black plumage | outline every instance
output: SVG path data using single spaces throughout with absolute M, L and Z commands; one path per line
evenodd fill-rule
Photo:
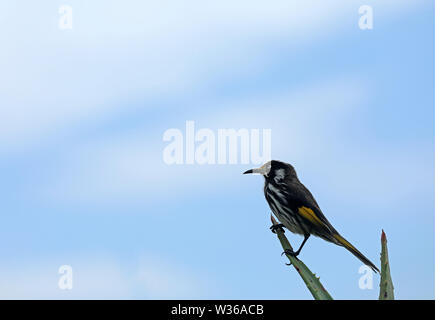
M 365 264 L 369 266 L 375 271 L 379 272 L 378 268 L 359 251 L 345 239 L 340 235 L 323 214 L 318 204 L 311 193 L 299 180 L 293 165 L 279 161 L 273 160 L 259 168 L 246 171 L 245 174 L 250 173 L 259 173 L 263 175 L 265 179 L 264 190 L 265 197 L 273 213 L 284 227 L 294 233 L 304 235 L 304 240 L 299 249 L 295 252 L 289 253 L 297 256 L 308 239 L 312 235 L 319 237 L 327 241 L 334 243 L 347 249 Z

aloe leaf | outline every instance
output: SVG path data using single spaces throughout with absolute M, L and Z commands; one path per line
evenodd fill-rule
M 381 251 L 381 274 L 380 289 L 379 300 L 394 300 L 394 289 L 391 277 L 389 259 L 388 255 L 387 240 L 384 230 L 382 230 L 381 243 L 382 248 Z
M 299 274 L 314 298 L 317 300 L 334 300 L 321 283 L 319 278 L 312 272 L 309 269 L 302 261 L 295 257 L 290 255 L 286 254 L 292 265 L 296 270 Z M 289 242 L 284 233 L 281 229 L 276 230 L 276 234 L 284 250 L 288 249 L 293 251 L 292 247 Z M 271 218 L 272 222 L 274 225 L 278 224 L 272 215 Z

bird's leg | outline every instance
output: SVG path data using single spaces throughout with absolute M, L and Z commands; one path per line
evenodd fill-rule
M 307 240 L 309 239 L 310 235 L 311 234 L 305 234 L 304 237 L 304 239 L 298 250 L 296 251 L 296 255 L 300 255 L 299 254 L 301 251 Z
M 276 233 L 277 230 L 281 230 L 284 233 L 285 232 L 283 228 L 285 226 L 282 224 L 273 224 L 270 228 L 270 230 L 274 233 Z
M 310 236 L 310 234 L 305 234 L 304 237 L 304 239 L 298 250 L 295 253 L 293 250 L 287 249 L 281 254 L 287 254 L 296 257 L 300 254 L 301 250 L 306 242 Z

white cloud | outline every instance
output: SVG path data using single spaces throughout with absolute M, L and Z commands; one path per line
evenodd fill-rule
M 315 184 L 326 189 L 323 193 L 334 190 L 330 197 L 346 195 L 347 201 L 362 206 L 391 206 L 401 199 L 421 193 L 422 188 L 433 188 L 433 179 L 427 179 L 427 175 L 433 171 L 431 162 L 426 159 L 433 159 L 434 155 L 426 151 L 424 146 L 407 146 L 405 150 L 416 150 L 410 154 L 403 154 L 403 146 L 381 146 L 373 143 L 366 145 L 356 144 L 347 134 L 357 111 L 362 107 L 360 103 L 368 93 L 365 84 L 352 78 L 343 78 L 335 81 L 329 80 L 323 84 L 301 90 L 267 94 L 229 102 L 221 105 L 207 106 L 206 110 L 214 110 L 201 113 L 194 119 L 197 129 L 206 127 L 215 130 L 219 128 L 272 128 L 272 158 L 294 163 L 304 183 L 312 184 L 310 173 L 316 175 Z M 167 143 L 162 141 L 163 131 L 173 126 L 184 131 L 185 120 L 181 114 L 177 119 L 161 129 L 161 135 L 155 134 L 151 136 L 145 131 L 133 131 L 88 142 L 84 145 L 78 145 L 65 154 L 65 158 L 34 194 L 52 204 L 85 204 L 102 205 L 128 203 L 150 204 L 162 201 L 170 193 L 172 201 L 178 197 L 186 199 L 212 193 L 217 190 L 236 190 L 240 188 L 237 177 L 247 166 L 232 165 L 166 165 L 162 160 L 163 150 Z M 228 186 L 230 180 L 235 182 Z
M 166 165 L 163 161 L 163 150 L 167 143 L 162 140 L 163 132 L 169 127 L 161 127 L 161 135 L 151 135 L 144 130 L 125 133 L 121 135 L 106 137 L 102 140 L 89 141 L 70 150 L 58 167 L 53 169 L 52 176 L 47 178 L 47 184 L 38 188 L 44 198 L 51 203 L 61 202 L 88 203 L 116 203 L 126 201 L 139 201 L 149 203 L 164 196 L 169 192 L 174 196 L 192 195 L 193 189 L 195 195 L 212 190 L 226 184 L 233 175 L 243 169 L 242 166 L 196 165 Z M 339 79 L 299 91 L 275 93 L 242 100 L 232 101 L 228 104 L 216 106 L 206 106 L 205 110 L 216 110 L 212 112 L 202 112 L 195 120 L 198 129 L 205 127 L 215 130 L 219 128 L 245 128 L 272 129 L 272 154 L 274 158 L 298 160 L 303 159 L 306 153 L 325 148 L 324 144 L 337 138 L 337 131 L 357 104 L 363 93 L 362 84 L 352 79 Z M 184 131 L 185 119 L 180 115 L 173 124 Z M 277 118 L 288 120 L 276 122 Z
M 57 29 L 57 9 L 50 3 L 28 3 L 26 11 L 14 5 L 2 4 L 4 19 L 0 19 L 0 30 L 10 30 L 14 24 L 13 35 L 3 40 L 8 50 L 0 51 L 0 93 L 2 97 L 2 106 L 0 110 L 0 151 L 9 152 L 40 144 L 42 140 L 55 135 L 66 128 L 78 126 L 84 121 L 90 121 L 127 107 L 120 101 L 127 101 L 126 97 L 143 97 L 144 102 L 151 96 L 176 96 L 192 90 L 199 90 L 210 81 L 239 73 L 247 76 L 266 67 L 271 58 L 268 49 L 270 43 L 286 43 L 300 49 L 306 44 L 356 28 L 358 2 L 326 1 L 291 2 L 282 0 L 271 3 L 262 1 L 189 1 L 181 3 L 176 1 L 162 2 L 127 1 L 120 4 L 116 1 L 76 1 L 73 6 L 74 14 L 74 30 L 70 33 L 63 33 Z M 380 12 L 376 19 L 405 14 L 409 8 L 419 7 L 420 1 L 381 1 L 375 3 Z M 144 108 L 153 107 L 151 102 L 145 103 Z

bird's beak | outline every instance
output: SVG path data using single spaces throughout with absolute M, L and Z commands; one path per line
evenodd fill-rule
M 263 175 L 263 176 L 267 176 L 269 174 L 270 168 L 270 162 L 267 163 L 258 168 L 251 169 L 244 172 L 243 174 L 253 174 L 257 173 Z
M 265 173 L 265 171 L 263 167 L 258 168 L 250 169 L 244 172 L 243 174 L 253 174 L 255 173 L 264 175 Z

